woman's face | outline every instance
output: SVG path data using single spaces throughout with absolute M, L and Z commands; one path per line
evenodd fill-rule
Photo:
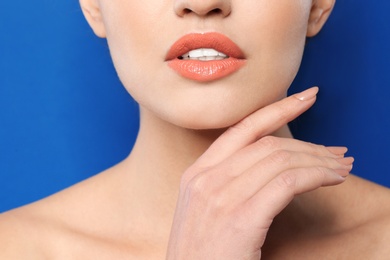
M 126 88 L 143 109 L 153 113 L 164 120 L 183 127 L 197 129 L 223 128 L 232 125 L 256 110 L 283 97 L 298 71 L 303 51 L 313 4 L 312 0 L 152 0 L 138 1 L 120 0 L 96 0 L 102 17 L 102 25 L 118 75 Z M 184 42 L 174 46 L 174 54 L 180 56 L 192 48 L 197 49 L 205 48 L 214 49 L 228 56 L 241 56 L 239 57 L 224 57 L 219 61 L 191 61 L 167 57 L 172 45 L 184 36 Z M 213 66 L 218 66 L 228 59 L 235 65 L 227 65 L 212 75 L 201 76 Z M 225 46 L 225 39 L 221 35 L 228 37 L 241 51 L 240 55 L 229 45 Z M 194 64 L 201 75 L 194 76 L 185 64 Z M 194 48 L 190 41 L 199 41 Z M 181 49 L 180 47 L 187 44 L 191 47 Z M 218 35 L 216 41 L 213 36 Z

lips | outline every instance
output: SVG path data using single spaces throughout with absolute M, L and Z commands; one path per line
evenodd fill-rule
M 191 80 L 202 82 L 207 82 L 217 80 L 227 76 L 239 70 L 245 63 L 244 55 L 240 48 L 231 40 L 222 34 L 213 32 L 211 33 L 203 33 L 205 34 L 195 33 L 186 35 L 174 43 L 168 52 L 166 58 L 169 67 L 175 71 L 180 75 Z M 187 59 L 183 59 L 183 55 L 198 49 L 213 49 L 228 56 L 222 59 L 208 60 Z

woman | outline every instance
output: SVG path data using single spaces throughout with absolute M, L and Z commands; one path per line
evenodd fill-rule
M 313 88 L 286 98 L 286 92 L 298 70 L 306 38 L 318 34 L 335 5 L 333 0 L 271 1 L 173 0 L 169 1 L 81 0 L 82 11 L 97 36 L 107 38 L 114 64 L 125 87 L 140 105 L 141 117 L 139 136 L 131 153 L 123 162 L 92 178 L 39 202 L 3 214 L 0 221 L 1 259 L 280 259 L 367 259 L 384 259 L 388 256 L 387 239 L 389 235 L 390 195 L 388 190 L 350 175 L 354 158 L 344 157 L 347 149 L 343 147 L 327 147 L 293 140 L 286 124 L 314 104 L 318 88 Z

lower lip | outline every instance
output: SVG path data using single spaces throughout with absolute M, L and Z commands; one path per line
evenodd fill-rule
M 237 71 L 245 64 L 245 60 L 230 57 L 222 60 L 207 61 L 191 60 L 182 60 L 177 58 L 168 62 L 169 67 L 174 70 L 182 76 L 191 80 L 202 82 L 208 82 L 220 79 L 232 74 Z

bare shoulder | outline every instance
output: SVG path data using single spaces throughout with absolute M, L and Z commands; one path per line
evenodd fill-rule
M 73 223 L 77 223 L 77 218 L 71 209 L 78 209 L 77 211 L 82 211 L 78 202 L 85 203 L 81 198 L 80 186 L 84 187 L 88 186 L 89 180 L 84 183 L 80 183 L 68 188 L 53 195 L 35 202 L 4 213 L 0 214 L 0 259 L 43 259 L 50 258 L 50 255 L 61 245 L 62 241 L 70 232 Z
M 24 214 L 23 210 L 14 210 L 6 213 L 0 214 L 0 259 L 42 259 L 44 256 L 37 245 L 40 241 L 39 232 L 36 232 L 37 224 L 28 214 Z
M 385 259 L 389 257 L 390 255 L 390 249 L 389 245 L 390 237 L 390 211 L 388 214 L 381 219 L 377 221 L 373 224 L 372 231 L 376 233 L 378 235 L 373 235 L 376 240 L 372 241 L 375 245 L 376 242 L 377 246 L 375 252 L 377 259 Z M 370 258 L 373 259 L 375 258 Z
M 350 251 L 358 259 L 388 259 L 390 252 L 390 248 L 388 244 L 390 240 L 390 189 L 363 179 L 356 177 L 351 180 L 351 186 L 355 191 L 350 193 L 353 197 L 349 198 L 348 200 L 353 210 L 349 217 L 349 222 L 355 223 L 353 227 L 348 230 L 343 237 L 344 241 L 343 245 L 353 245 Z
M 390 252 L 389 244 L 390 238 L 390 214 L 381 218 L 374 219 L 374 218 L 370 221 L 345 233 L 341 238 L 340 242 L 344 245 L 344 249 L 343 249 L 345 256 L 352 257 L 352 259 L 370 259 L 377 260 L 388 259 Z
M 55 258 L 62 259 L 62 251 L 68 244 L 69 238 L 82 231 L 82 227 L 76 226 L 80 218 L 80 211 L 85 213 L 86 209 L 82 210 L 82 206 L 78 204 L 77 200 L 81 203 L 85 203 L 81 197 L 78 186 L 85 186 L 86 184 L 80 183 L 63 191 L 28 205 L 0 214 L 0 259 L 51 259 Z
M 123 255 L 128 252 L 127 248 L 122 250 L 121 224 L 117 224 L 115 202 L 117 186 L 120 182 L 114 171 L 105 171 L 55 194 L 34 203 L 0 214 L 0 259 L 123 259 Z M 112 257 L 113 252 L 119 253 Z
M 306 244 L 295 247 L 301 249 L 305 246 L 305 250 L 294 251 L 296 254 L 302 257 L 313 252 L 317 253 L 310 258 L 304 259 L 370 259 L 374 260 L 389 259 L 390 251 L 388 244 L 390 237 L 390 189 L 353 175 L 350 175 L 342 185 L 332 187 L 318 190 L 311 194 L 304 194 L 305 198 L 310 201 L 309 212 L 315 217 L 308 223 L 313 223 L 316 231 L 313 235 L 310 231 L 304 240 Z M 307 231 L 306 224 L 303 228 L 303 232 Z
M 390 237 L 390 190 L 386 188 L 384 195 L 376 200 L 377 206 L 379 207 L 377 215 L 373 214 L 373 218 L 369 221 L 364 229 L 366 230 L 365 234 L 369 234 L 370 239 L 373 250 L 372 249 L 373 254 L 368 258 L 373 259 L 387 259 L 390 255 L 390 249 L 389 245 Z

